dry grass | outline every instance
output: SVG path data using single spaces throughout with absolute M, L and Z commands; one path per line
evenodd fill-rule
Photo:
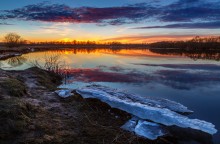
M 8 78 L 8 79 L 3 80 L 5 81 L 0 82 L 1 87 L 8 93 L 12 96 L 18 97 L 22 97 L 23 96 L 27 93 L 26 91 L 26 87 L 23 82 L 17 79 L 12 78 Z

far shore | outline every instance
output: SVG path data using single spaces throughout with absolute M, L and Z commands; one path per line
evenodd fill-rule
M 166 44 L 164 47 L 160 46 L 156 47 L 152 45 L 148 44 L 116 44 L 112 45 L 104 44 L 77 44 L 76 45 L 72 44 L 38 44 L 32 45 L 34 44 L 28 44 L 18 47 L 14 47 L 10 48 L 5 46 L 2 44 L 0 44 L 0 60 L 5 60 L 9 58 L 32 52 L 46 51 L 61 50 L 69 50 L 88 49 L 92 49 L 90 50 L 99 49 L 108 49 L 114 51 L 118 51 L 124 49 L 136 49 L 134 50 L 140 49 L 144 50 L 145 49 L 150 49 L 150 51 L 162 54 L 173 54 L 182 55 L 182 53 L 186 53 L 186 55 L 191 54 L 206 54 L 210 56 L 210 52 L 212 54 L 220 53 L 220 49 L 219 49 L 215 47 L 206 48 L 200 47 L 194 47 L 190 48 L 188 47 L 184 48 L 170 47 L 166 47 Z M 216 59 L 219 60 L 219 58 Z
M 58 50 L 71 49 L 98 49 L 102 48 L 115 50 L 126 49 L 158 49 L 165 50 L 169 52 L 173 52 L 168 50 L 170 50 L 175 49 L 181 52 L 193 52 L 198 51 L 199 53 L 204 52 L 204 53 L 213 52 L 220 52 L 220 37 L 201 37 L 197 36 L 192 39 L 187 41 L 165 41 L 150 43 L 135 44 L 129 43 L 130 44 L 125 44 L 118 42 L 111 42 L 103 44 L 98 43 L 90 41 L 84 42 L 77 41 L 67 42 L 45 42 L 27 43 L 23 43 L 23 45 L 19 47 L 8 48 L 6 45 L 10 46 L 21 45 L 21 44 L 15 42 L 13 43 L 6 43 L 0 42 L 0 60 L 6 59 L 18 55 L 22 55 L 22 54 L 31 52 L 36 51 Z
M 0 60 L 4 60 L 15 56 L 20 55 L 27 53 L 41 51 L 58 50 L 67 50 L 80 49 L 110 49 L 114 50 L 125 49 L 148 49 L 150 48 L 146 45 L 26 45 L 18 47 L 11 47 L 13 48 L 6 47 L 2 45 L 0 45 Z

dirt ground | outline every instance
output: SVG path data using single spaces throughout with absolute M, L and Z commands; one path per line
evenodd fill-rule
M 165 140 L 161 139 L 155 142 L 148 141 L 145 139 L 138 137 L 131 133 L 125 131 L 120 128 L 131 116 L 125 112 L 112 108 L 106 104 L 94 99 L 84 99 L 79 95 L 74 92 L 74 96 L 65 99 L 58 96 L 53 92 L 61 82 L 61 78 L 56 75 L 37 68 L 33 68 L 23 71 L 6 71 L 0 70 L 0 139 L 0 144 L 17 143 L 63 143 L 86 144 L 106 144 L 115 143 L 119 144 L 138 143 L 167 143 Z

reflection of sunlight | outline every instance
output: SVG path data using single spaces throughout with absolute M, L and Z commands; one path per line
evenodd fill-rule
M 182 54 L 180 55 L 176 54 L 176 51 L 172 50 L 175 53 L 168 53 L 166 50 L 164 53 L 159 51 L 159 49 L 122 49 L 114 48 L 110 49 L 106 48 L 101 49 L 89 48 L 71 48 L 73 49 L 60 50 L 56 50 L 44 52 L 35 52 L 27 54 L 23 54 L 22 57 L 25 59 L 12 59 L 8 64 L 8 61 L 3 61 L 1 68 L 2 67 L 11 67 L 20 66 L 17 68 L 28 68 L 34 65 L 32 64 L 37 61 L 40 65 L 43 65 L 45 56 L 48 57 L 55 55 L 61 55 L 60 60 L 62 63 L 64 62 L 72 67 L 94 67 L 98 65 L 116 65 L 114 64 L 120 65 L 129 66 L 130 63 L 141 63 L 158 64 L 163 63 L 161 64 L 168 63 L 185 63 L 186 57 Z M 29 60 L 26 62 L 24 61 Z
M 73 61 L 73 56 L 77 58 L 74 61 L 78 59 L 79 60 L 88 59 L 86 60 L 90 59 L 94 60 L 101 57 L 101 56 L 105 56 L 102 54 L 115 55 L 122 56 L 119 58 L 124 58 L 124 56 L 135 56 L 140 57 L 144 56 L 151 57 L 170 57 L 170 55 L 166 55 L 152 52 L 146 49 L 147 50 L 128 50 L 122 49 L 124 50 L 116 49 L 81 49 L 83 48 L 79 49 L 65 50 L 49 51 L 44 54 L 48 56 L 56 54 L 63 55 L 62 58 L 62 60 L 64 60 L 69 63 L 72 63 Z M 42 56 L 42 52 L 36 52 L 31 54 L 31 58 L 30 56 L 28 59 L 41 61 Z M 175 57 L 177 56 L 173 56 L 171 57 Z M 87 55 L 88 54 L 90 55 Z M 85 56 L 86 55 L 88 56 Z
M 159 57 L 169 57 L 172 55 L 167 55 L 155 53 L 148 50 L 149 49 L 141 50 L 123 50 L 125 49 L 121 50 L 117 52 L 116 52 L 113 54 L 124 56 L 144 56 Z M 99 51 L 102 53 L 108 54 L 112 54 L 114 52 L 108 51 Z
M 68 51 L 63 52 L 67 55 L 71 53 Z

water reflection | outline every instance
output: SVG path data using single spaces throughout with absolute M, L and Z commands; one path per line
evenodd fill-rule
M 220 73 L 218 72 L 192 72 L 185 70 L 159 70 L 154 74 L 156 74 L 158 79 L 154 81 L 158 81 L 158 82 L 176 89 L 189 90 L 194 88 L 197 87 L 205 86 L 206 87 L 209 85 L 220 84 Z
M 7 61 L 7 62 L 10 66 L 15 67 L 19 66 L 25 63 L 27 60 L 25 57 L 21 56 L 17 56 L 15 57 L 9 58 Z
M 69 69 L 68 74 L 75 78 L 71 80 L 68 82 L 71 83 L 74 81 L 93 82 L 118 82 L 131 83 L 146 82 L 150 80 L 150 77 L 145 75 L 144 73 L 131 71 L 127 72 L 119 72 L 121 70 L 117 69 L 111 69 L 115 67 L 111 67 L 110 69 L 112 70 L 116 70 L 118 72 L 111 71 L 104 71 L 103 69 L 97 68 L 86 68 L 82 69 L 82 68 L 73 69 Z
M 99 83 L 112 87 L 128 90 L 132 93 L 136 93 L 142 96 L 150 96 L 161 97 L 173 100 L 182 103 L 195 111 L 195 117 L 212 122 L 219 131 L 220 127 L 220 121 L 217 110 L 219 109 L 220 77 L 220 65 L 218 61 L 220 58 L 220 52 L 210 52 L 205 54 L 201 52 L 184 52 L 174 49 L 170 50 L 152 49 L 83 49 L 79 49 L 72 49 L 43 52 L 36 52 L 22 55 L 24 57 L 17 57 L 4 61 L 0 61 L 0 65 L 3 67 L 11 66 L 10 70 L 19 70 L 28 68 L 32 65 L 28 64 L 36 60 L 41 64 L 45 63 L 44 59 L 45 55 L 50 56 L 56 54 L 60 55 L 60 60 L 65 62 L 70 66 L 69 73 L 72 77 L 67 81 L 76 87 L 78 87 L 81 83 L 86 84 L 90 82 Z M 201 144 L 212 143 L 210 136 L 201 135 L 195 131 L 190 134 L 182 133 L 173 130 L 176 135 L 171 137 L 179 141 L 196 141 Z M 214 135 L 216 143 L 219 143 L 220 135 L 219 133 Z
M 196 70 L 203 70 L 216 71 L 220 71 L 220 66 L 215 64 L 152 64 L 132 63 L 135 65 L 140 65 L 152 67 L 161 67 L 168 68 L 177 69 Z
M 104 52 L 109 53 L 114 53 L 112 54 L 120 52 L 120 51 L 124 49 L 118 49 L 114 48 L 116 49 L 102 48 L 98 48 L 100 49 L 94 48 L 70 48 L 72 49 L 60 50 L 54 50 L 49 52 L 55 52 L 61 54 L 75 54 L 82 53 L 86 54 L 95 53 L 100 53 Z
M 112 82 L 129 83 L 133 84 L 140 83 L 157 83 L 165 85 L 171 87 L 175 89 L 185 90 L 189 90 L 195 88 L 195 87 L 199 87 L 211 85 L 220 84 L 220 72 L 218 71 L 210 71 L 206 69 L 206 71 L 203 71 L 193 72 L 189 70 L 180 70 L 173 68 L 175 69 L 163 70 L 159 69 L 154 71 L 153 73 L 147 73 L 143 71 L 139 71 L 134 69 L 125 68 L 118 66 L 111 67 L 105 66 L 99 66 L 96 68 L 75 68 L 69 69 L 68 74 L 75 78 L 69 81 L 70 84 L 74 81 L 85 82 Z M 216 69 L 220 70 L 220 66 L 216 65 Z M 199 66 L 202 67 L 202 65 Z
M 179 49 L 150 49 L 151 52 L 160 54 L 169 55 L 174 55 L 185 56 L 190 58 L 194 60 L 202 59 L 205 60 L 214 60 L 219 61 L 220 59 L 220 51 L 218 50 L 190 50 L 190 51 Z
M 112 49 L 106 48 L 98 48 L 100 49 L 94 48 L 70 48 L 72 49 L 60 50 L 54 50 L 46 52 L 46 53 L 50 55 L 50 54 L 54 53 L 63 55 L 80 54 L 94 54 L 98 55 L 103 54 L 115 55 L 124 56 L 133 56 L 142 57 L 155 56 L 168 57 L 173 55 L 166 55 L 152 52 L 148 49 L 122 49 L 116 48 Z
M 128 49 L 122 48 L 124 49 L 119 48 L 115 48 L 111 49 L 107 48 L 98 48 L 100 49 L 94 48 L 73 48 L 75 49 L 61 50 L 55 51 L 61 54 L 69 54 L 86 53 L 84 54 L 97 53 L 114 54 L 128 56 L 170 56 L 179 56 L 188 57 L 194 60 L 202 59 L 205 60 L 214 60 L 219 61 L 220 59 L 220 51 L 218 50 L 190 50 L 190 51 L 179 49 L 161 49 L 157 48 L 151 49 L 145 48 L 147 49 Z

